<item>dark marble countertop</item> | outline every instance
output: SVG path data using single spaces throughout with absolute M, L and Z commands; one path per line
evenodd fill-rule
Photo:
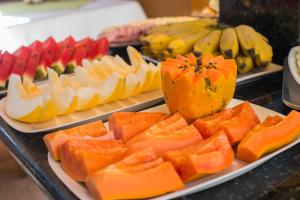
M 251 171 L 237 178 L 201 192 L 196 193 L 180 198 L 181 199 L 221 200 L 258 199 L 262 200 L 271 199 L 278 199 L 282 200 L 287 199 L 300 199 L 300 143 L 292 148 L 282 153 Z M 47 150 L 42 140 L 44 133 L 32 134 L 26 134 L 16 131 L 10 127 L 0 117 L 0 138 L 6 145 L 11 153 L 27 172 L 35 181 L 50 199 L 65 200 L 77 199 L 75 195 L 61 182 L 51 169 L 47 161 Z M 243 85 L 237 87 L 235 98 L 244 100 L 248 100 L 253 103 L 263 106 L 281 113 L 286 114 L 291 110 L 281 102 L 281 86 L 282 88 L 281 78 L 282 74 L 278 73 L 267 78 Z

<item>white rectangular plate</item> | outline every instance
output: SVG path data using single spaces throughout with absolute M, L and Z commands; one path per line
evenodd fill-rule
M 247 163 L 239 160 L 235 158 L 232 164 L 227 170 L 211 175 L 205 177 L 191 182 L 186 184 L 184 189 L 164 195 L 156 197 L 153 197 L 153 199 L 160 200 L 171 199 L 197 192 L 201 191 L 225 182 L 230 180 L 243 174 L 255 168 L 280 153 L 290 148 L 300 142 L 300 136 L 296 140 L 291 143 L 272 153 L 267 155 L 256 161 L 251 163 Z M 52 159 L 49 153 L 48 156 L 48 162 L 52 169 L 59 178 L 79 199 L 86 200 L 94 200 L 85 186 L 73 180 L 66 174 L 65 174 L 60 165 L 60 163 Z M 271 116 L 276 115 L 283 116 L 281 114 L 263 107 L 253 104 L 252 103 L 253 108 L 261 121 L 265 119 L 266 116 L 271 115 Z M 169 112 L 165 104 L 150 109 L 144 110 L 146 111 L 155 112 L 153 111 Z M 228 107 L 231 107 L 243 102 L 244 101 L 233 99 Z
M 67 115 L 61 116 L 56 117 L 55 119 L 44 122 L 38 123 L 23 123 L 10 118 L 5 111 L 5 105 L 7 97 L 1 99 L 0 104 L 0 116 L 13 128 L 19 131 L 26 133 L 34 133 L 38 132 L 54 130 L 60 128 L 70 125 L 84 122 L 89 120 L 100 119 L 104 120 L 107 116 L 113 112 L 120 111 L 137 111 L 153 105 L 163 100 L 163 96 L 161 90 L 152 90 L 154 91 L 145 92 L 133 97 L 127 99 L 115 101 L 111 103 L 100 105 L 92 109 L 86 111 L 76 112 Z
M 238 73 L 237 80 L 236 79 L 237 85 L 243 84 L 241 83 L 247 82 L 253 79 L 257 79 L 273 73 L 278 72 L 283 70 L 283 67 L 279 65 L 272 63 L 267 66 L 268 67 L 262 68 L 255 68 L 249 72 L 245 74 L 242 74 Z M 149 61 L 154 63 L 157 64 L 160 62 L 147 56 L 143 56 L 146 61 Z

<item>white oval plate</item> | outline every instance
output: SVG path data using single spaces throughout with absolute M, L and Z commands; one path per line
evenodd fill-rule
M 300 142 L 300 136 L 296 140 L 274 152 L 265 156 L 260 159 L 256 161 L 251 163 L 247 163 L 239 160 L 235 158 L 231 166 L 227 169 L 221 172 L 198 179 L 189 183 L 185 184 L 185 188 L 181 189 L 181 190 L 164 195 L 152 198 L 152 199 L 161 200 L 171 199 L 187 195 L 193 193 L 201 191 L 225 182 L 230 180 L 243 174 L 255 168 L 282 152 L 290 148 Z M 53 160 L 48 152 L 48 161 L 50 166 L 60 180 L 80 199 L 85 200 L 93 200 L 93 198 L 87 189 L 84 185 L 77 182 L 70 178 L 62 169 L 59 162 Z M 252 103 L 253 108 L 261 121 L 265 119 L 266 116 L 271 115 L 276 115 L 283 116 L 281 114 L 263 107 L 253 104 Z M 146 111 L 154 112 L 156 111 L 165 112 L 169 112 L 165 104 L 145 110 Z M 243 102 L 244 101 L 233 99 L 228 107 L 234 106 Z
M 297 47 L 293 47 L 290 51 L 288 57 L 288 63 L 290 71 L 292 75 L 298 84 L 300 85 L 300 66 L 298 66 L 296 60 L 296 55 L 298 51 L 300 54 L 300 46 L 295 46 Z

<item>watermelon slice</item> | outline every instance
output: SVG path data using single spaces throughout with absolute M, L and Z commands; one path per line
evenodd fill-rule
M 42 54 L 40 61 L 40 63 L 38 66 L 36 73 L 36 78 L 39 79 L 45 78 L 47 75 L 47 68 L 50 67 L 55 58 L 57 52 L 59 48 L 59 47 L 55 40 L 51 37 L 49 37 L 44 43 Z
M 22 45 L 19 49 L 18 48 L 14 54 L 16 57 L 16 59 L 12 68 L 11 74 L 16 74 L 22 76 L 25 70 L 27 63 L 28 59 L 30 56 L 31 52 L 30 48 L 23 46 Z
M 96 40 L 97 46 L 97 52 L 95 58 L 97 59 L 101 59 L 103 56 L 104 55 L 108 54 L 109 46 L 109 42 L 107 38 L 105 37 L 101 37 L 103 38 L 100 38 Z
M 95 40 L 90 38 L 88 38 L 89 42 L 89 45 L 87 58 L 90 60 L 96 59 L 95 58 L 97 54 L 98 46 Z
M 12 67 L 16 59 L 15 55 L 11 54 L 6 51 L 1 55 L 0 70 L 0 87 L 3 88 L 6 86 L 6 82 L 9 77 L 9 76 L 11 72 Z
M 23 76 L 24 80 L 25 79 L 33 80 L 35 76 L 37 68 L 40 62 L 41 56 L 43 49 L 43 43 L 37 40 L 28 47 L 31 49 L 31 54 L 27 62 L 27 63 Z
M 74 49 L 76 42 L 72 36 L 69 36 L 63 41 L 59 43 L 59 50 L 56 55 L 56 60 L 51 66 L 58 74 L 59 72 L 59 74 L 64 72 L 67 65 L 70 60 L 71 60 Z
M 82 62 L 83 59 L 88 57 L 89 49 L 90 48 L 88 40 L 86 38 L 84 39 L 79 41 L 75 46 L 74 52 L 72 56 L 72 58 L 68 64 L 66 70 L 67 73 L 73 73 L 76 66 L 80 66 Z

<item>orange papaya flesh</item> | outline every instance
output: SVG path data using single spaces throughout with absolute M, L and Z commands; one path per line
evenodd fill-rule
M 259 119 L 251 106 L 249 102 L 245 102 L 241 104 L 232 108 L 232 111 L 234 116 L 230 119 L 221 121 L 219 124 L 220 128 L 224 130 L 231 144 L 234 144 L 242 140 L 243 137 L 252 129 L 258 124 L 260 123 Z
M 177 130 L 181 129 L 188 126 L 188 125 L 186 121 L 179 113 L 175 113 L 164 120 L 159 122 L 152 126 L 142 133 L 138 135 L 132 139 L 128 142 L 126 143 L 129 145 L 142 141 L 148 138 L 148 135 L 161 135 L 176 131 Z
M 231 119 L 233 116 L 233 114 L 230 109 L 226 109 L 222 111 L 207 117 L 198 119 L 195 121 L 194 121 L 193 125 L 196 127 L 203 137 L 205 139 L 209 138 L 209 137 L 218 132 L 221 128 L 218 124 L 220 121 Z
M 186 54 L 188 55 L 186 56 L 189 61 L 193 63 L 196 63 L 197 61 L 197 59 L 193 53 L 188 53 L 190 54 Z
M 235 62 L 225 60 L 223 56 L 219 56 L 215 57 L 207 55 L 202 58 L 202 63 L 199 63 L 197 59 L 194 55 L 191 54 L 186 57 L 182 56 L 177 56 L 178 63 L 175 64 L 174 58 L 171 62 L 162 62 L 161 68 L 162 88 L 165 98 L 166 103 L 171 113 L 180 112 L 189 123 L 198 118 L 208 116 L 225 108 L 233 96 L 235 88 L 237 68 Z
M 210 60 L 214 57 L 212 54 L 207 54 L 203 56 L 202 56 L 201 60 L 201 64 L 203 65 L 207 65 Z
M 62 130 L 55 132 L 47 134 L 43 137 L 43 139 L 49 152 L 53 158 L 55 160 L 59 160 L 59 148 L 60 148 L 62 144 L 71 139 L 78 139 L 82 137 L 83 136 L 87 136 L 96 137 L 98 138 L 108 133 L 102 121 L 100 120 L 95 122 L 94 122 L 75 127 L 67 129 Z
M 128 150 L 127 146 L 122 143 L 122 142 L 114 140 L 101 141 L 99 140 L 80 140 L 70 140 L 63 144 L 60 149 L 61 165 L 63 170 L 73 179 L 77 181 L 84 181 L 88 175 L 96 171 L 120 160 L 124 157 Z
M 176 60 L 183 61 L 189 61 L 187 57 L 186 59 L 186 57 L 181 55 L 177 55 L 176 58 Z
M 85 182 L 88 188 L 96 200 L 101 199 L 105 200 L 108 199 L 128 199 L 147 198 L 178 190 L 184 187 L 184 185 L 171 163 L 165 162 L 160 158 L 157 157 L 152 149 L 146 149 L 136 153 L 124 158 L 124 159 L 102 170 L 97 171 L 88 177 Z
M 126 143 L 129 145 L 132 152 L 140 151 L 146 148 L 152 148 L 158 156 L 161 156 L 168 151 L 180 149 L 194 144 L 203 140 L 202 137 L 196 128 L 192 125 L 183 128 L 179 130 L 175 131 L 156 133 L 150 133 L 146 131 L 145 133 L 142 133 L 143 139 L 139 139 L 139 141 L 130 141 L 130 143 Z
M 120 139 L 124 141 L 125 142 L 127 142 L 134 137 L 149 128 L 153 125 L 160 121 L 164 120 L 167 116 L 167 114 L 159 112 L 136 112 L 138 113 L 132 112 L 117 112 L 110 115 L 109 120 L 109 124 L 110 130 L 112 130 L 114 134 L 116 139 Z
M 219 172 L 229 167 L 233 161 L 234 157 L 234 153 L 226 135 L 222 130 L 218 132 L 206 140 L 180 150 L 167 152 L 164 156 L 164 160 L 171 162 L 174 166 L 183 181 L 190 181 L 203 176 Z
M 243 139 L 238 146 L 237 155 L 238 159 L 248 162 L 252 162 L 258 159 L 264 155 L 271 152 L 276 150 L 281 147 L 289 143 L 299 136 L 300 130 L 300 113 L 296 111 L 291 111 L 286 117 L 281 120 L 279 118 L 270 120 L 259 125 L 251 131 L 247 133 L 247 134 Z

